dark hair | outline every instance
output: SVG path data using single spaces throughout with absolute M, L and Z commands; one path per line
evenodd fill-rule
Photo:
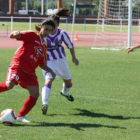
M 59 9 L 57 12 L 50 16 L 50 17 L 51 20 L 55 20 L 58 24 L 59 26 L 60 21 L 60 17 L 69 17 L 71 14 L 69 9 L 61 8 L 63 9 Z
M 37 25 L 35 25 L 35 29 L 38 31 L 40 31 L 41 27 L 45 25 L 49 25 L 53 27 L 54 28 L 55 28 L 55 24 L 50 18 L 46 18 L 48 19 L 43 20 L 41 24 Z

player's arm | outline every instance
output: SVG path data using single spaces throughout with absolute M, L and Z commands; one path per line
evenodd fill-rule
M 71 48 L 70 51 L 72 58 L 73 63 L 76 65 L 80 64 L 79 63 L 78 59 L 76 58 L 74 48 Z
M 140 44 L 127 48 L 127 53 L 131 52 L 136 49 L 139 48 L 140 48 Z
M 80 64 L 79 63 L 78 59 L 76 57 L 73 44 L 70 39 L 67 33 L 64 31 L 63 34 L 63 40 L 65 44 L 70 51 L 72 58 L 73 63 L 76 65 Z
M 10 35 L 9 37 L 12 39 L 16 39 L 20 38 L 21 34 L 19 31 L 13 31 Z
M 40 65 L 39 67 L 44 70 L 50 73 L 51 73 L 51 74 L 54 79 L 56 75 L 55 74 L 48 66 L 44 65 Z

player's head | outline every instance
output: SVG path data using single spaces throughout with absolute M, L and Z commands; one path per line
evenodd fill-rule
M 70 14 L 70 10 L 62 8 L 63 9 L 60 9 L 54 14 L 49 17 L 52 21 L 53 20 L 57 28 L 59 25 L 60 21 L 60 17 L 66 17 L 70 16 L 71 12 Z
M 42 36 L 40 37 L 45 37 L 49 35 L 47 34 L 50 34 L 55 28 L 55 23 L 49 18 L 45 19 L 41 24 L 35 26 L 35 30 L 36 28 L 37 32 L 40 32 L 38 33 Z

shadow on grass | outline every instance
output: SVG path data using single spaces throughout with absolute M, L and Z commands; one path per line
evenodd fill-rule
M 84 128 L 97 128 L 104 127 L 114 129 L 127 129 L 124 127 L 113 126 L 105 125 L 98 124 L 84 123 L 53 123 L 39 122 L 33 122 L 31 123 L 30 123 L 26 124 L 28 123 L 24 124 L 26 123 L 22 124 L 24 123 L 19 124 L 15 124 L 15 125 L 11 127 L 29 126 L 36 127 L 68 127 L 73 128 L 77 130 L 81 130 L 84 131 L 83 127 Z
M 129 117 L 117 116 L 107 115 L 109 114 L 98 113 L 92 112 L 88 110 L 82 109 L 75 109 L 81 112 L 77 114 L 72 114 L 77 116 L 81 115 L 80 116 L 95 117 L 99 117 L 97 118 L 101 117 L 113 119 L 125 120 L 130 119 L 140 119 L 140 117 Z
M 16 123 L 13 127 L 15 126 L 16 127 L 24 126 L 37 127 L 68 127 L 73 128 L 77 130 L 81 130 L 84 131 L 84 128 L 100 128 L 102 127 L 114 129 L 125 129 L 127 128 L 123 127 L 108 125 L 99 124 L 87 123 L 56 123 L 40 122 L 34 122 L 30 123 L 19 123 L 21 124 Z M 116 116 L 110 115 L 102 113 L 98 113 L 92 112 L 88 110 L 84 109 L 77 109 L 79 108 L 75 109 L 80 112 L 76 114 L 72 114 L 72 115 L 79 116 L 92 117 L 96 117 L 100 118 L 100 117 L 112 119 L 124 120 L 133 119 L 140 119 L 140 117 L 128 117 L 118 116 L 120 115 Z M 50 114 L 52 115 L 48 115 L 50 116 L 61 115 L 59 114 Z

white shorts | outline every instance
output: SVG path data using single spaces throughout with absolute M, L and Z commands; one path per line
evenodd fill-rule
M 47 61 L 47 66 L 51 69 L 52 69 L 55 74 L 56 74 L 56 78 L 61 78 L 66 80 L 71 79 L 71 76 L 68 64 L 66 59 L 64 58 L 56 60 Z M 47 73 L 47 72 L 43 70 L 43 73 L 44 79 L 52 79 L 52 77 L 51 73 Z

